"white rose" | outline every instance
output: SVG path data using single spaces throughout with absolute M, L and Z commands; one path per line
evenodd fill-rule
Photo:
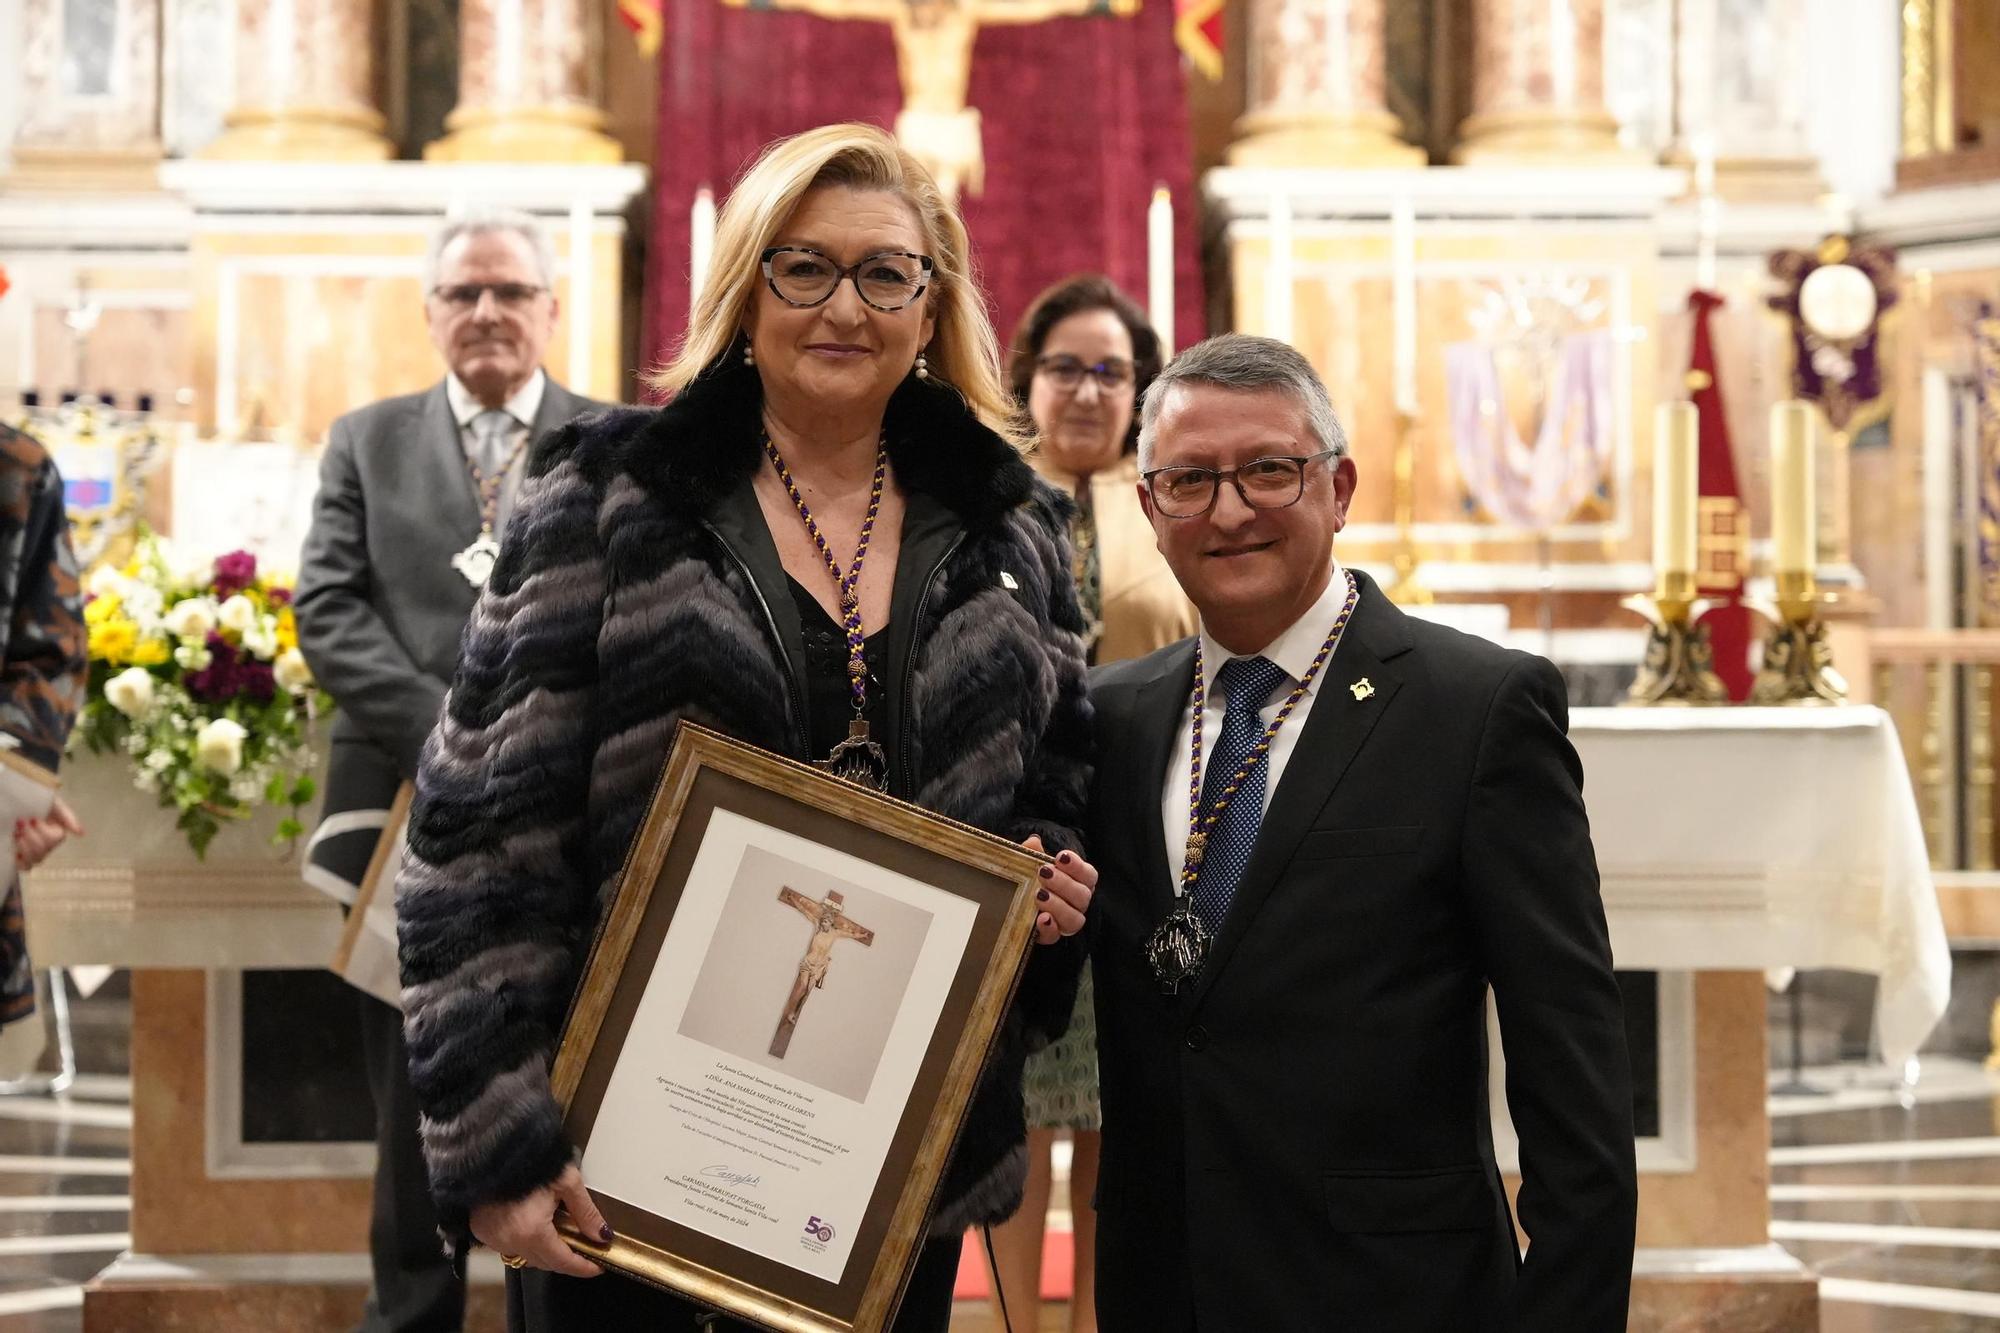
M 266 615 L 242 633 L 242 647 L 260 660 L 270 661 L 279 653 L 275 619 Z
M 151 634 L 159 629 L 163 607 L 163 600 L 158 590 L 136 582 L 130 582 L 123 595 L 122 608 L 127 617 L 136 622 L 142 635 Z
M 174 656 L 176 662 L 186 671 L 205 671 L 212 663 L 214 654 L 203 644 L 184 644 L 175 649 Z
M 195 740 L 195 751 L 198 761 L 206 767 L 225 776 L 231 776 L 241 768 L 243 747 L 247 734 L 244 728 L 234 721 L 225 718 L 211 721 L 202 728 Z
M 295 647 L 286 650 L 277 656 L 273 669 L 275 681 L 282 688 L 293 694 L 303 694 L 314 685 L 313 674 L 301 651 Z
M 141 718 L 150 708 L 153 701 L 153 678 L 145 668 L 132 667 L 109 679 L 105 684 L 105 699 L 129 718 Z
M 242 634 L 251 629 L 257 623 L 257 611 L 255 605 L 245 596 L 237 594 L 224 601 L 218 609 L 217 620 L 224 629 Z
M 216 611 L 208 598 L 192 598 L 179 601 L 165 616 L 164 623 L 169 631 L 182 639 L 203 640 L 216 624 Z
M 110 565 L 101 565 L 91 571 L 85 583 L 85 589 L 92 597 L 125 596 L 130 582 L 118 568 Z

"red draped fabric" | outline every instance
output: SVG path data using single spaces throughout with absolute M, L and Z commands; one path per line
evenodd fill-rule
M 1185 346 L 1204 330 L 1197 224 L 1185 86 L 1175 42 L 1172 0 L 1147 0 L 1133 17 L 1097 16 L 980 29 L 967 101 L 982 113 L 986 174 L 984 195 L 961 199 L 978 276 L 1003 341 L 1038 290 L 1076 271 L 1103 270 L 1145 305 L 1147 210 L 1155 184 L 1168 185 L 1175 209 L 1176 341 Z M 666 0 L 666 41 L 661 51 L 654 203 L 641 345 L 642 365 L 657 365 L 680 343 L 687 321 L 689 212 L 697 189 L 708 184 L 720 199 L 759 150 L 770 140 L 832 121 L 860 119 L 891 128 L 902 102 L 892 38 L 886 24 L 726 6 L 715 0 Z

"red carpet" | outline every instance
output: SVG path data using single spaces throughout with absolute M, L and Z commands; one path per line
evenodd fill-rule
M 1041 1283 L 1043 1300 L 1066 1301 L 1072 1295 L 1073 1253 L 1070 1232 L 1052 1230 L 1045 1233 Z M 961 1261 L 954 1294 L 957 1300 L 982 1300 L 988 1298 L 991 1284 L 983 1236 L 980 1232 L 968 1232 L 962 1250 Z

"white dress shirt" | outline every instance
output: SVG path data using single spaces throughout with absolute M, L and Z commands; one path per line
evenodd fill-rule
M 544 371 L 538 368 L 533 375 L 501 408 L 513 419 L 499 451 L 503 459 L 526 441 L 543 399 L 547 381 Z M 448 401 L 454 420 L 458 423 L 460 444 L 467 458 L 477 465 L 480 461 L 479 439 L 474 426 L 475 419 L 488 409 L 451 373 L 445 382 Z M 526 469 L 528 448 L 522 447 L 514 456 L 501 483 L 494 526 L 496 540 L 504 533 L 506 520 L 511 513 Z
M 1237 656 L 1263 656 L 1283 670 L 1292 678 L 1268 700 L 1260 712 L 1261 721 L 1267 728 L 1292 690 L 1305 675 L 1338 618 L 1349 591 L 1344 570 L 1336 560 L 1326 590 L 1302 616 L 1259 652 L 1234 655 L 1215 641 L 1203 625 L 1200 635 L 1204 685 L 1210 685 L 1225 661 Z M 1180 708 L 1176 743 L 1167 767 L 1162 798 L 1162 818 L 1172 886 L 1178 887 L 1189 833 L 1189 774 L 1192 752 L 1192 701 L 1189 697 Z M 1330 657 L 1272 742 L 1264 762 L 1267 768 L 1262 807 L 1267 812 L 1316 698 L 1330 670 Z M 1205 765 L 1221 733 L 1227 702 L 1221 692 L 1209 689 L 1203 716 Z M 1210 774 L 1202 773 L 1204 788 Z

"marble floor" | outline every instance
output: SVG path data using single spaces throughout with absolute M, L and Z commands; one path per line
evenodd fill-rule
M 1822 1275 L 1822 1333 L 2000 1333 L 2000 1077 L 1963 1058 L 1926 1057 L 1913 1087 L 1900 1087 L 1888 1071 L 1856 1062 L 1807 1068 L 1805 1078 L 1820 1094 L 1772 1096 L 1772 1236 Z M 82 1285 L 125 1247 L 130 1205 L 130 1084 L 124 1061 L 130 1011 L 116 982 L 76 1010 L 81 1074 L 67 1092 L 0 1095 L 0 1333 L 80 1333 Z M 1001 1333 L 985 1306 L 965 1301 L 953 1320 L 954 1333 Z M 1053 1302 L 1037 1312 L 1036 1333 L 1068 1329 L 1067 1310 Z M 1017 1313 L 1014 1333 L 1028 1333 Z

